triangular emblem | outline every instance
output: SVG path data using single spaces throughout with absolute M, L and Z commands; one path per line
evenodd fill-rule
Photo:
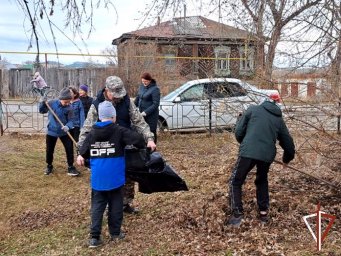
M 320 211 L 320 204 L 318 204 L 316 213 L 304 216 L 303 219 L 307 227 L 314 239 L 317 244 L 317 248 L 320 252 L 322 245 L 322 243 L 325 239 L 334 222 L 336 218 L 335 216 L 326 213 L 322 211 Z M 317 218 L 316 219 L 316 235 L 314 232 L 312 228 L 308 222 L 308 219 L 313 217 Z M 321 225 L 321 220 L 322 218 L 326 218 L 330 220 L 329 221 L 328 225 L 323 233 L 322 234 Z

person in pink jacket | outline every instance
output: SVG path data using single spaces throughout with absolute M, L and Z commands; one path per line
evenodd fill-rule
M 46 88 L 47 86 L 47 85 L 44 79 L 40 74 L 39 72 L 35 72 L 35 73 L 32 80 L 31 79 L 30 83 L 33 83 L 34 87 L 35 87 L 40 90 L 41 95 L 43 96 Z

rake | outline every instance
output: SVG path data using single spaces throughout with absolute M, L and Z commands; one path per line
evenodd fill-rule
M 60 124 L 61 126 L 65 126 L 64 125 L 62 122 L 51 107 L 50 106 L 46 100 L 45 103 L 49 110 Z M 77 143 L 72 136 L 68 130 L 67 132 L 66 132 L 69 137 L 75 145 L 76 147 L 77 148 L 78 148 Z

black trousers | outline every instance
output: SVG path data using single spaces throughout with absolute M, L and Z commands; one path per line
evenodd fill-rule
M 74 160 L 73 144 L 71 139 L 66 135 L 61 137 L 56 137 L 48 135 L 46 135 L 46 162 L 48 165 L 52 165 L 53 161 L 53 157 L 55 148 L 57 141 L 58 138 L 60 139 L 64 147 L 66 154 L 66 155 L 68 166 L 73 166 Z
M 74 127 L 74 128 L 70 130 L 70 133 L 76 142 L 78 142 L 80 133 L 80 127 Z
M 242 196 L 242 187 L 248 174 L 256 165 L 257 169 L 255 182 L 256 188 L 257 203 L 259 211 L 267 211 L 269 207 L 268 177 L 268 172 L 271 164 L 263 161 L 242 157 L 238 157 L 237 161 L 233 170 L 232 173 L 229 184 L 230 198 L 230 204 L 232 212 L 239 214 L 243 213 Z
M 120 232 L 123 219 L 123 201 L 122 186 L 120 188 L 108 191 L 99 191 L 92 189 L 91 198 L 91 226 L 90 233 L 92 237 L 100 237 L 102 227 L 103 215 L 107 205 L 108 205 L 108 223 L 109 231 L 110 235 L 118 235 Z

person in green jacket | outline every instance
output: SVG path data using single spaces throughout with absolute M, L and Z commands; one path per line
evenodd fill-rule
M 250 106 L 240 118 L 236 125 L 235 136 L 240 145 L 239 151 L 239 155 L 231 175 L 229 183 L 229 195 L 231 211 L 231 215 L 226 224 L 234 226 L 239 226 L 243 218 L 242 191 L 242 186 L 249 172 L 256 166 L 257 168 L 255 183 L 259 218 L 262 223 L 267 223 L 269 219 L 268 215 L 269 205 L 268 178 L 268 172 L 271 164 L 274 160 L 276 155 L 276 143 L 277 139 L 284 151 L 282 160 L 285 165 L 294 159 L 295 152 L 295 148 L 293 140 L 283 119 L 281 110 L 276 103 L 280 101 L 279 94 L 271 94 L 269 98 L 259 105 Z

